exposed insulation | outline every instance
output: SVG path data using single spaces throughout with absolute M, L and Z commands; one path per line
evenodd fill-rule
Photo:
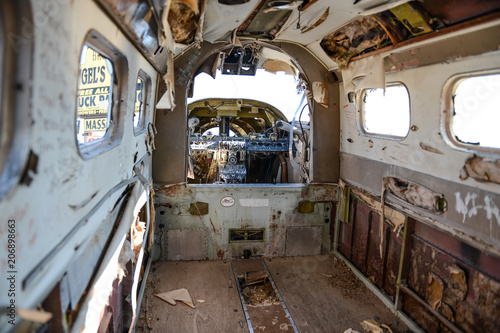
M 391 41 L 387 33 L 377 22 L 374 18 L 369 16 L 365 17 L 361 17 L 333 33 L 324 37 L 320 44 L 324 51 L 342 68 L 346 67 L 351 58 L 362 53 L 374 50 L 390 45 Z
M 444 199 L 444 195 L 433 191 L 423 186 L 410 181 L 400 179 L 391 177 L 387 177 L 385 182 L 388 190 L 394 195 L 400 199 L 412 205 L 432 211 L 437 212 L 442 212 L 446 210 L 446 202 Z
M 172 2 L 169 13 L 168 20 L 175 42 L 187 44 L 193 40 L 198 26 L 198 21 L 200 16 L 199 3 L 195 0 L 177 0 Z

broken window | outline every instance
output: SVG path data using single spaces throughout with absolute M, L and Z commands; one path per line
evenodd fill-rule
M 136 85 L 136 89 L 134 109 L 133 124 L 134 122 L 134 132 L 137 134 L 141 132 L 145 129 L 145 123 L 147 102 L 148 92 L 149 94 L 150 79 L 144 72 L 140 71 L 137 80 Z
M 497 125 L 500 124 L 500 74 L 489 74 L 455 78 L 455 83 L 451 98 L 452 100 L 452 110 L 449 122 L 449 132 L 452 140 L 460 145 L 465 145 L 468 147 L 500 148 L 500 132 Z
M 410 107 L 409 94 L 407 89 L 403 84 L 397 83 L 387 85 L 386 89 L 366 89 L 361 92 L 360 104 L 362 129 L 366 134 L 370 134 L 399 139 L 404 138 L 408 133 L 410 126 Z

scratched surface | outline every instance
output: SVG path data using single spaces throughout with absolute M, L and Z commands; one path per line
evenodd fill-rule
M 347 154 L 342 154 L 341 158 L 343 167 L 341 175 L 347 181 L 375 195 L 380 196 L 383 178 L 389 175 L 409 180 L 443 194 L 447 204 L 447 210 L 442 213 L 436 213 L 410 205 L 388 194 L 386 200 L 389 204 L 398 205 L 404 213 L 450 233 L 463 240 L 485 250 L 489 253 L 500 256 L 500 194 L 496 191 L 486 191 L 479 188 L 442 179 L 432 174 L 421 173 L 404 168 L 395 167 L 394 165 Z M 365 168 L 370 170 L 369 174 L 365 172 Z M 358 165 L 363 165 L 363 168 L 357 168 Z
M 16 250 L 18 275 L 17 306 L 28 309 L 36 308 L 71 267 L 80 267 L 89 263 L 84 252 L 89 242 L 106 244 L 111 227 L 105 232 L 96 234 L 101 225 L 113 226 L 117 205 L 126 188 L 122 187 L 114 192 L 109 192 L 119 183 L 132 177 L 134 164 L 146 155 L 144 173 L 146 177 L 151 177 L 145 142 L 145 133 L 135 136 L 133 130 L 135 85 L 124 85 L 128 82 L 135 82 L 140 68 L 156 82 L 157 73 L 144 57 L 128 57 L 126 71 L 117 72 L 118 88 L 115 103 L 119 115 L 115 120 L 118 128 L 116 141 L 123 144 L 110 150 L 100 148 L 100 153 L 89 159 L 82 159 L 76 141 L 76 114 L 78 70 L 80 53 L 88 32 L 93 29 L 99 32 L 106 41 L 122 52 L 128 51 L 133 55 L 134 47 L 95 2 L 64 1 L 32 2 L 32 17 L 28 10 L 20 15 L 16 36 L 21 43 L 34 43 L 33 53 L 27 59 L 32 66 L 29 84 L 20 83 L 19 89 L 26 89 L 29 96 L 26 100 L 30 126 L 17 132 L 26 135 L 31 156 L 37 157 L 37 162 L 28 172 L 32 182 L 16 185 L 0 202 L 0 210 L 5 218 L 16 219 L 17 246 Z M 88 267 L 72 302 L 77 303 L 83 293 L 80 286 L 88 286 L 94 267 Z M 26 55 L 18 57 L 20 68 L 30 68 L 23 60 Z M 131 210 L 122 223 L 131 223 L 134 219 Z M 5 271 L 7 263 L 5 256 L 0 259 L 0 267 Z M 0 234 L 5 235 L 5 223 L 0 224 Z M 92 266 L 101 254 L 93 254 Z M 146 121 L 152 121 L 153 114 L 149 111 Z M 70 233 L 80 221 L 78 232 Z M 5 290 L 4 278 L 1 280 L 0 289 Z M 3 249 L 6 239 L 1 237 L 0 244 Z M 155 87 L 151 87 L 151 96 L 155 96 Z M 44 258 L 48 258 L 43 266 L 38 266 Z M 5 327 L 2 315 L 0 327 Z M 37 266 L 41 269 L 30 275 Z M 6 302 L 2 294 L 0 304 Z M 151 98 L 147 103 L 154 105 Z M 59 246 L 57 252 L 51 252 Z
M 180 184 L 158 188 L 155 195 L 156 214 L 156 224 L 165 226 L 165 230 L 184 230 L 201 229 L 206 230 L 206 258 L 211 259 L 225 259 L 242 256 L 245 250 L 250 251 L 251 255 L 270 257 L 290 255 L 304 255 L 325 253 L 329 251 L 331 242 L 330 233 L 332 202 L 336 200 L 336 186 L 332 184 L 317 184 L 313 185 L 289 184 L 283 186 L 246 184 L 241 186 L 189 185 Z M 264 242 L 229 242 L 229 229 L 264 229 Z M 192 215 L 189 211 L 190 204 L 195 201 L 208 203 L 208 215 Z M 316 202 L 314 212 L 306 214 L 297 212 L 298 203 L 303 200 Z M 166 252 L 167 232 L 160 229 L 156 231 L 162 240 L 163 252 L 163 260 L 170 258 Z M 303 245 L 293 244 L 286 240 L 294 235 L 297 240 L 304 240 Z M 307 237 L 300 237 L 303 233 Z

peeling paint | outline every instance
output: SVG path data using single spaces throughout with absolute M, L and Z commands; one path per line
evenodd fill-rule
M 400 199 L 412 205 L 428 210 L 436 212 L 442 212 L 446 211 L 447 205 L 443 194 L 434 191 L 423 186 L 410 181 L 391 177 L 387 177 L 387 187 L 391 193 Z
M 465 180 L 470 177 L 478 181 L 485 182 L 490 182 L 500 184 L 500 160 L 488 160 L 480 157 L 474 156 L 467 160 L 460 174 L 460 179 Z
M 421 149 L 434 153 L 439 154 L 443 154 L 440 150 L 436 149 L 421 142 L 419 145 Z
M 369 16 L 365 16 L 357 19 L 342 28 L 327 36 L 322 40 L 320 44 L 324 51 L 338 64 L 340 68 L 345 68 L 349 62 L 351 58 L 357 55 L 370 50 L 375 50 L 391 44 L 390 39 L 386 32 L 375 19 Z

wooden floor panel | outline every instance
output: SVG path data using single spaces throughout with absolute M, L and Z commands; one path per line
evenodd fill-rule
M 152 266 L 141 310 L 139 321 L 136 327 L 136 332 L 185 332 L 193 333 L 230 332 L 239 333 L 248 332 L 247 326 L 234 277 L 230 261 L 183 261 L 181 262 L 157 262 Z M 181 288 L 187 288 L 195 305 L 195 310 L 180 302 L 173 306 L 154 295 Z M 196 302 L 203 299 L 204 303 Z
M 399 332 L 405 332 L 408 327 L 392 314 L 382 302 L 366 288 L 366 287 L 342 262 L 331 256 L 309 256 L 307 257 L 280 258 L 266 259 L 266 264 L 279 291 L 294 321 L 300 332 L 315 333 L 342 333 L 349 328 L 361 332 L 366 332 L 359 323 L 365 320 L 375 319 L 378 323 L 388 325 L 394 333 Z
M 235 333 L 248 331 L 230 261 L 184 261 L 182 262 L 158 262 L 152 267 L 137 327 L 137 332 L 178 332 L 209 333 L 222 332 Z M 330 256 L 309 256 L 303 257 L 265 259 L 266 264 L 277 287 L 300 332 L 315 333 L 342 333 L 350 328 L 363 333 L 360 321 L 373 319 L 382 324 L 388 325 L 394 333 L 407 331 L 407 327 L 386 308 L 384 304 L 365 287 L 343 263 Z M 154 295 L 180 288 L 187 288 L 196 306 L 195 310 L 182 303 L 172 306 Z M 240 260 L 235 266 L 248 268 Z M 293 328 L 289 325 L 283 329 L 293 333 Z M 260 325 L 256 320 L 254 329 Z M 196 302 L 203 299 L 204 303 Z M 249 262 L 250 268 L 254 264 Z

